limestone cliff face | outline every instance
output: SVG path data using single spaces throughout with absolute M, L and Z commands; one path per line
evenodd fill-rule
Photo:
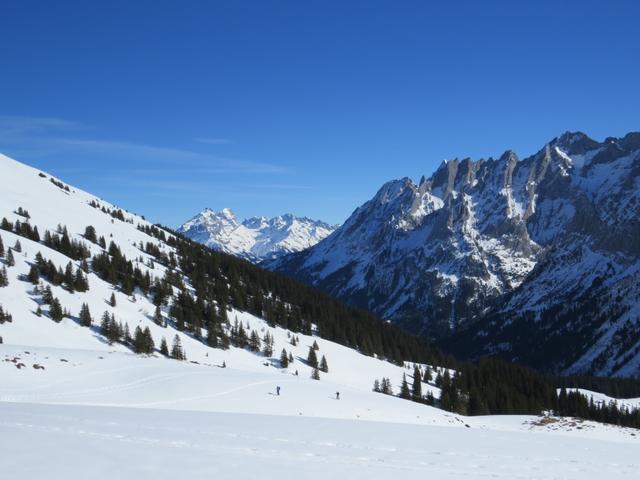
M 580 133 L 566 133 L 545 145 L 538 153 L 520 161 L 510 150 L 497 159 L 473 161 L 469 159 L 445 161 L 430 178 L 423 177 L 418 184 L 407 178 L 388 182 L 332 235 L 310 249 L 272 262 L 269 267 L 292 275 L 359 306 L 365 307 L 415 332 L 439 339 L 449 337 L 448 345 L 464 355 L 495 353 L 554 370 L 628 374 L 637 373 L 640 360 L 639 312 L 640 281 L 640 133 L 597 142 Z M 630 337 L 623 349 L 611 345 L 616 335 Z M 552 338 L 561 352 L 550 356 L 546 348 Z

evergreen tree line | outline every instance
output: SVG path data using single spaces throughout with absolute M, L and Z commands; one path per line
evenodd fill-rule
M 20 222 L 18 219 L 13 226 L 5 217 L 0 222 L 0 228 L 4 230 L 12 232 L 23 237 L 27 238 L 36 242 L 40 242 L 40 235 L 36 226 L 32 227 L 28 222 Z
M 178 303 L 182 311 L 178 318 L 182 316 L 186 324 L 204 318 L 207 305 L 231 306 L 263 318 L 272 326 L 277 325 L 290 330 L 306 334 L 315 333 L 321 337 L 358 350 L 366 355 L 374 355 L 398 363 L 409 358 L 419 362 L 441 364 L 450 359 L 418 338 L 384 322 L 370 313 L 346 305 L 313 288 L 309 287 L 280 274 L 267 271 L 241 259 L 212 250 L 176 234 L 167 237 L 159 228 L 139 225 L 139 229 L 166 242 L 176 249 L 180 269 L 189 279 L 191 285 L 195 290 L 194 298 L 188 299 L 186 295 L 178 295 Z M 318 330 L 312 333 L 312 322 Z
M 569 376 L 565 377 L 556 377 L 555 382 L 559 388 L 580 388 L 600 392 L 608 396 L 619 399 L 624 398 L 636 398 L 640 397 L 640 380 L 636 378 L 598 377 L 588 376 Z
M 459 370 L 451 374 L 447 368 L 437 374 L 434 384 L 441 389 L 440 398 L 434 399 L 432 395 L 423 396 L 421 382 L 430 383 L 431 374 L 428 368 L 423 375 L 418 366 L 414 366 L 413 381 L 411 388 L 404 374 L 398 397 L 405 399 L 437 406 L 445 410 L 466 415 L 514 414 L 538 415 L 548 410 L 562 416 L 569 416 L 630 427 L 640 428 L 640 409 L 619 408 L 614 402 L 607 404 L 597 404 L 579 392 L 563 388 L 557 393 L 556 378 L 548 377 L 534 370 L 493 358 L 482 358 L 476 363 L 462 363 L 458 365 Z M 375 380 L 373 390 L 390 395 L 394 394 L 391 383 L 388 378 L 383 378 L 382 382 Z
M 70 260 L 63 271 L 61 267 L 56 267 L 54 263 L 50 260 L 46 260 L 39 251 L 35 257 L 35 263 L 31 265 L 30 271 L 27 277 L 30 282 L 37 285 L 41 276 L 48 280 L 52 284 L 56 286 L 60 285 L 64 285 L 66 289 L 73 293 L 74 291 L 85 292 L 89 290 L 89 284 L 86 274 L 89 268 L 85 260 L 83 260 L 80 266 L 75 269 Z

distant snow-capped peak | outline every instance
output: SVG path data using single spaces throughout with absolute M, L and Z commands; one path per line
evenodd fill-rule
M 238 256 L 257 263 L 266 259 L 274 259 L 286 254 L 303 250 L 312 246 L 332 233 L 337 227 L 318 220 L 286 214 L 270 218 L 262 216 L 249 218 L 239 222 L 236 216 L 228 207 L 216 212 L 208 207 L 178 228 L 178 232 L 182 233 L 193 240 L 220 251 Z

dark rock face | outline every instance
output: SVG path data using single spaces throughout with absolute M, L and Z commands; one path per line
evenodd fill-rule
M 372 199 L 357 209 L 342 227 L 311 249 L 276 260 L 269 266 L 317 286 L 338 297 L 371 310 L 415 332 L 442 340 L 446 346 L 466 356 L 495 353 L 549 370 L 624 375 L 640 375 L 640 133 L 631 133 L 622 138 L 609 138 L 600 144 L 581 133 L 566 133 L 545 145 L 537 154 L 520 161 L 512 151 L 495 160 L 453 160 L 443 163 L 430 178 L 423 178 L 418 185 L 407 178 L 386 183 Z

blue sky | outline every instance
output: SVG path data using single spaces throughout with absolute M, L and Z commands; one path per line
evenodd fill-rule
M 290 212 L 339 223 L 390 179 L 431 173 L 444 158 L 497 156 L 511 148 L 524 157 L 566 130 L 582 130 L 597 140 L 639 129 L 640 41 L 637 25 L 640 9 L 635 1 L 526 2 L 328 1 L 77 1 L 44 2 L 0 0 L 0 152 L 58 175 L 69 182 L 160 223 L 175 226 L 204 207 L 233 209 L 240 217 Z

